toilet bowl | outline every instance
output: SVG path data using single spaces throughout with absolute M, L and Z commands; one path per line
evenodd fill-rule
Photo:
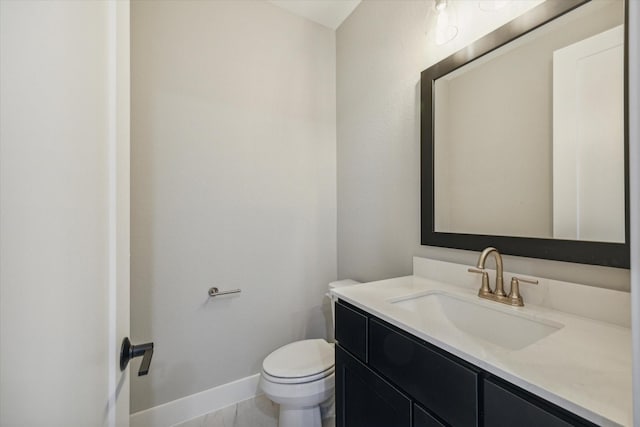
M 334 364 L 334 346 L 323 339 L 312 339 L 292 343 L 278 349 L 265 358 L 260 381 L 260 387 L 267 397 L 274 402 L 280 404 L 279 427 L 321 427 L 321 417 L 320 404 L 330 399 L 333 395 L 335 383 Z
M 264 359 L 260 381 L 260 387 L 267 397 L 274 402 L 280 404 L 279 427 L 322 427 L 321 407 L 330 414 L 333 401 L 335 385 L 335 372 L 334 344 L 330 343 L 323 339 L 309 339 L 288 344 L 274 351 Z M 344 280 L 330 283 L 329 288 L 346 286 L 358 283 L 352 280 Z M 333 318 L 333 298 L 331 304 Z

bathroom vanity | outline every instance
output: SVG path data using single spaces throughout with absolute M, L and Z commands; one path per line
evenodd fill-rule
M 479 277 L 466 272 L 466 266 L 415 257 L 413 276 L 374 282 L 332 291 L 339 300 L 336 306 L 336 402 L 338 427 L 411 426 L 608 426 L 631 425 L 631 338 L 628 326 L 628 294 L 620 292 L 543 279 L 538 286 L 522 289 L 526 307 L 511 307 L 478 298 Z
M 341 341 L 336 350 L 336 368 L 338 373 L 337 394 L 341 407 L 342 425 L 351 427 L 392 426 L 408 426 L 419 427 L 452 425 L 457 426 L 568 426 L 572 425 L 589 426 L 594 425 L 511 384 L 428 343 L 344 302 L 340 302 L 336 308 L 338 321 L 336 330 Z

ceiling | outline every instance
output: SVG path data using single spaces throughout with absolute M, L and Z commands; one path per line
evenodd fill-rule
M 338 28 L 343 21 L 348 17 L 362 0 L 267 0 L 268 2 L 285 9 L 290 12 L 325 26 L 334 30 Z

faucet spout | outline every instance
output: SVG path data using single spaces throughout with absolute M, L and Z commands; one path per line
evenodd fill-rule
M 483 270 L 485 269 L 486 260 L 489 255 L 493 255 L 495 260 L 496 266 L 496 283 L 494 295 L 500 297 L 506 296 L 504 290 L 503 267 L 502 257 L 497 249 L 493 247 L 486 247 L 481 253 L 478 260 L 477 264 L 477 268 Z
M 510 293 L 507 297 L 504 291 L 503 266 L 503 260 L 498 250 L 493 247 L 487 247 L 480 254 L 477 264 L 477 268 L 468 268 L 468 272 L 482 274 L 482 285 L 478 292 L 478 297 L 506 304 L 520 307 L 524 306 L 524 302 L 519 290 L 519 282 L 523 282 L 537 285 L 538 281 L 533 279 L 524 279 L 516 277 L 512 277 Z M 486 261 L 489 255 L 493 255 L 496 265 L 496 281 L 495 292 L 491 290 L 489 283 L 489 278 L 488 274 L 485 270 Z

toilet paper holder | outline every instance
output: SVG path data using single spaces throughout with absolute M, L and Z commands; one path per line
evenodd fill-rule
M 208 291 L 209 298 L 210 297 L 215 297 L 223 295 L 239 293 L 241 292 L 241 289 L 236 289 L 225 291 L 221 291 L 216 287 L 211 287 Z

